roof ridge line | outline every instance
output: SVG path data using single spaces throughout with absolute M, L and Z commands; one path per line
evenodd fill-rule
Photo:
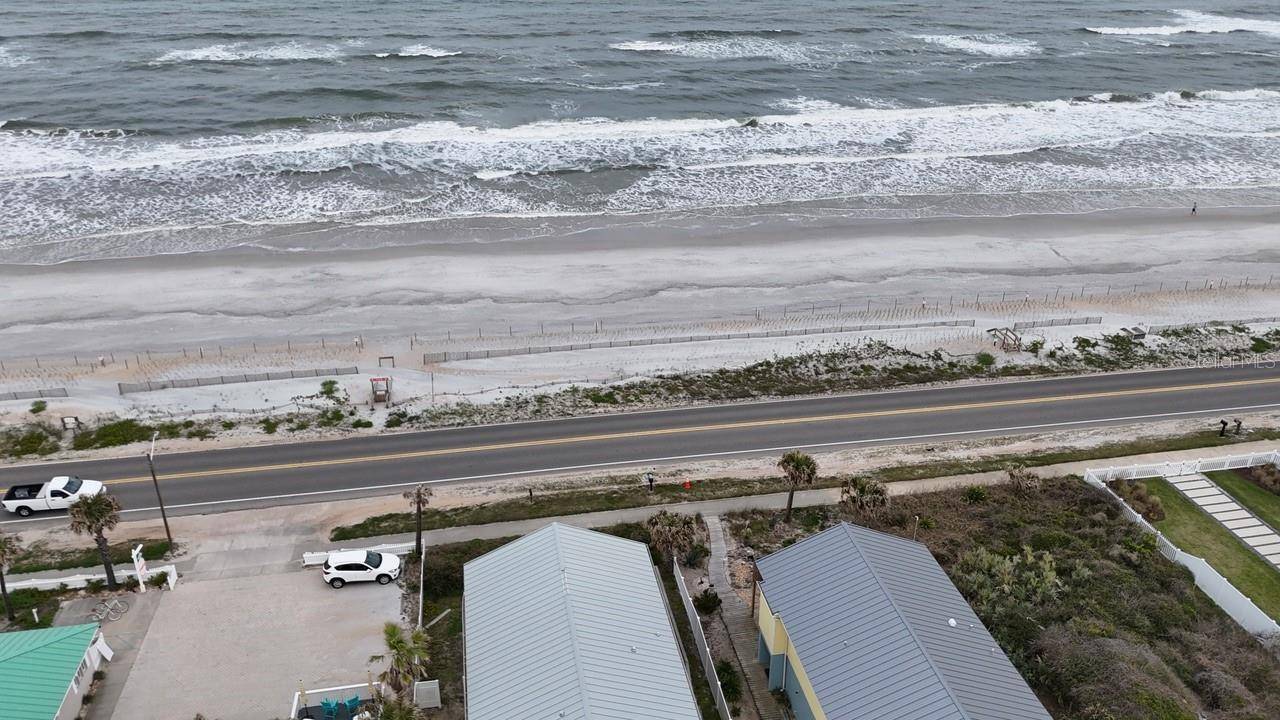
M 549 527 L 553 528 L 552 534 L 556 551 L 556 556 L 559 567 L 563 592 L 562 597 L 569 626 L 569 638 L 574 660 L 574 675 L 577 680 L 582 706 L 584 720 L 591 720 L 592 714 L 591 706 L 582 671 L 583 667 L 582 660 L 578 645 L 577 635 L 574 631 L 574 617 L 573 604 L 565 581 L 566 569 L 561 545 L 560 528 L 569 526 L 554 521 Z
M 853 533 L 853 525 L 843 520 L 841 525 L 849 542 L 862 558 L 870 574 L 896 614 L 909 635 L 921 652 L 928 666 L 938 679 L 951 701 L 962 717 L 968 720 L 972 720 L 971 716 L 960 701 L 944 676 L 934 662 L 925 645 L 916 634 L 910 622 L 901 611 L 892 594 L 887 590 L 876 571 L 873 563 L 868 560 Z

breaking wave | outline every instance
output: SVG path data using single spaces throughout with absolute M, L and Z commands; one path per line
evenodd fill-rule
M 1034 41 L 997 34 L 978 34 L 976 35 L 918 35 L 913 37 L 920 40 L 949 49 L 971 54 L 1005 58 L 1010 57 L 1021 57 L 1040 53 L 1039 45 Z
M 439 49 L 425 44 L 405 46 L 398 51 L 393 53 L 376 53 L 375 57 L 384 58 L 393 56 L 402 57 L 423 57 L 440 58 L 461 55 L 461 51 L 455 51 Z
M 332 44 L 314 45 L 293 41 L 285 43 L 268 45 L 253 45 L 243 42 L 217 44 L 198 48 L 174 50 L 169 51 L 151 61 L 151 65 L 165 65 L 187 63 L 230 63 L 259 61 L 274 62 L 320 60 L 336 60 L 342 57 L 344 53 L 342 46 Z
M 1191 10 L 1176 10 L 1172 11 L 1180 20 L 1177 24 L 1142 27 L 1085 27 L 1090 32 L 1106 35 L 1174 35 L 1186 33 L 1212 33 L 1255 32 L 1273 35 L 1280 35 L 1280 21 L 1223 16 Z
M 868 205 L 868 213 L 930 213 L 938 196 L 958 195 L 1014 199 L 1035 193 L 1099 193 L 1210 187 L 1251 188 L 1280 186 L 1280 92 L 1258 89 L 1125 95 L 1101 93 L 1073 100 L 894 108 L 856 107 L 802 97 L 776 101 L 781 112 L 752 118 L 585 119 L 534 122 L 510 127 L 478 127 L 450 121 L 358 119 L 182 140 L 154 136 L 0 129 L 0 192 L 16 210 L 0 230 L 0 251 L 44 261 L 127 252 L 118 237 L 154 234 L 154 243 L 177 242 L 160 228 L 208 228 L 205 250 L 224 246 L 250 227 L 301 223 L 379 225 L 480 217 L 613 215 L 853 198 Z

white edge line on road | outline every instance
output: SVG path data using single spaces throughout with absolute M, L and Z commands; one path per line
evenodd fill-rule
M 793 445 L 626 460 L 465 476 L 422 481 L 273 495 L 213 501 L 166 505 L 167 510 L 247 503 L 393 489 L 422 484 L 439 484 L 528 475 L 535 475 L 598 468 L 671 462 L 675 461 L 774 452 L 796 449 L 807 449 L 881 443 L 904 442 L 936 438 L 1022 431 L 1090 424 L 1099 424 L 1180 416 L 1209 414 L 1280 407 L 1280 403 L 1267 404 L 1084 420 L 981 429 L 798 445 Z M 47 521 L 52 518 L 31 518 L 23 520 L 0 521 L 0 525 Z M 159 510 L 158 506 L 123 510 L 121 514 L 155 511 Z
M 547 418 L 514 420 L 473 425 L 437 427 L 396 432 L 382 432 L 343 437 L 332 437 L 256 443 L 171 452 L 161 454 L 175 455 L 228 452 L 267 447 L 280 447 L 440 433 L 575 421 L 583 421 L 625 416 L 635 416 L 741 407 L 788 404 L 829 400 L 848 400 L 853 398 L 970 389 L 983 386 L 1012 385 L 1095 379 L 1107 377 L 1190 371 L 1229 370 L 1242 366 L 1200 365 L 1058 374 L 1030 377 L 970 379 L 920 386 L 876 388 L 829 394 L 811 394 L 774 398 L 704 402 L 678 406 Z M 102 462 L 137 458 L 133 453 L 98 457 L 60 459 L 0 465 L 0 470 L 13 468 L 20 469 L 64 464 Z M 1253 369 L 1271 369 L 1261 365 L 1275 361 L 1253 361 Z

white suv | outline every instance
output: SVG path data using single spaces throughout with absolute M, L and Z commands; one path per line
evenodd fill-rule
M 401 561 L 397 556 L 389 553 L 379 553 L 371 551 L 342 551 L 330 553 L 323 567 L 322 579 L 336 590 L 349 582 L 371 581 L 375 580 L 380 584 L 387 584 L 399 577 L 401 570 Z

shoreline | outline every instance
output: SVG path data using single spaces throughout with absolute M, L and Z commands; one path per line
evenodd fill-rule
M 755 307 L 847 300 L 944 298 L 978 292 L 1043 293 L 1059 287 L 1103 287 L 1280 274 L 1280 250 L 1274 243 L 1280 208 L 1203 208 L 1195 218 L 1178 211 L 1138 211 L 977 219 L 865 220 L 811 206 L 806 214 L 791 206 L 785 216 L 769 212 L 729 217 L 681 216 L 617 227 L 583 227 L 532 240 L 459 242 L 359 250 L 332 250 L 284 253 L 220 251 L 216 253 L 77 262 L 46 266 L 0 265 L 0 302 L 8 311 L 0 332 L 6 356 L 275 341 L 313 337 L 390 336 L 476 332 L 476 328 L 539 327 L 540 323 L 605 322 L 612 326 L 750 317 Z

